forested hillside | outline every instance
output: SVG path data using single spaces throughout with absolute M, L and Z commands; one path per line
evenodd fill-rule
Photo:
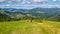
M 47 20 L 56 21 L 60 21 L 60 8 L 36 8 L 28 10 L 26 9 L 20 9 L 8 8 L 9 9 L 6 8 L 4 9 L 0 9 L 0 21 L 9 21 L 18 20 L 31 18 L 43 20 L 43 19 Z

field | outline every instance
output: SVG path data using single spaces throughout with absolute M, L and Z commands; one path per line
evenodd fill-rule
M 43 23 L 37 22 L 31 22 L 33 23 L 28 22 L 25 20 L 20 20 L 22 21 L 18 21 L 6 22 L 0 22 L 0 34 L 60 34 L 60 22 L 56 22 L 48 21 L 43 21 Z

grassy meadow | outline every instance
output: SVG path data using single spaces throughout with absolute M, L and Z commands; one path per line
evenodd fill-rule
M 37 22 L 35 22 L 35 21 L 31 23 L 26 21 L 27 20 L 19 20 L 21 21 L 17 21 L 5 22 L 0 22 L 0 34 L 60 34 L 60 22 L 56 22 L 48 21 L 43 21 L 43 23 Z

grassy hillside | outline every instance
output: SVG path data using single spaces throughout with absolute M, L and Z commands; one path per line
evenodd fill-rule
M 60 34 L 60 22 L 55 22 L 47 21 L 43 21 L 43 23 L 37 22 L 30 23 L 25 20 L 20 20 L 22 21 L 17 21 L 5 22 L 0 22 L 0 34 Z

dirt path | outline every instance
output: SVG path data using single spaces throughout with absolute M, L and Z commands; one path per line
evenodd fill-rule
M 51 25 L 49 25 L 46 23 L 39 23 L 37 24 L 41 26 L 49 32 L 49 34 L 60 34 L 60 29 L 55 27 Z

